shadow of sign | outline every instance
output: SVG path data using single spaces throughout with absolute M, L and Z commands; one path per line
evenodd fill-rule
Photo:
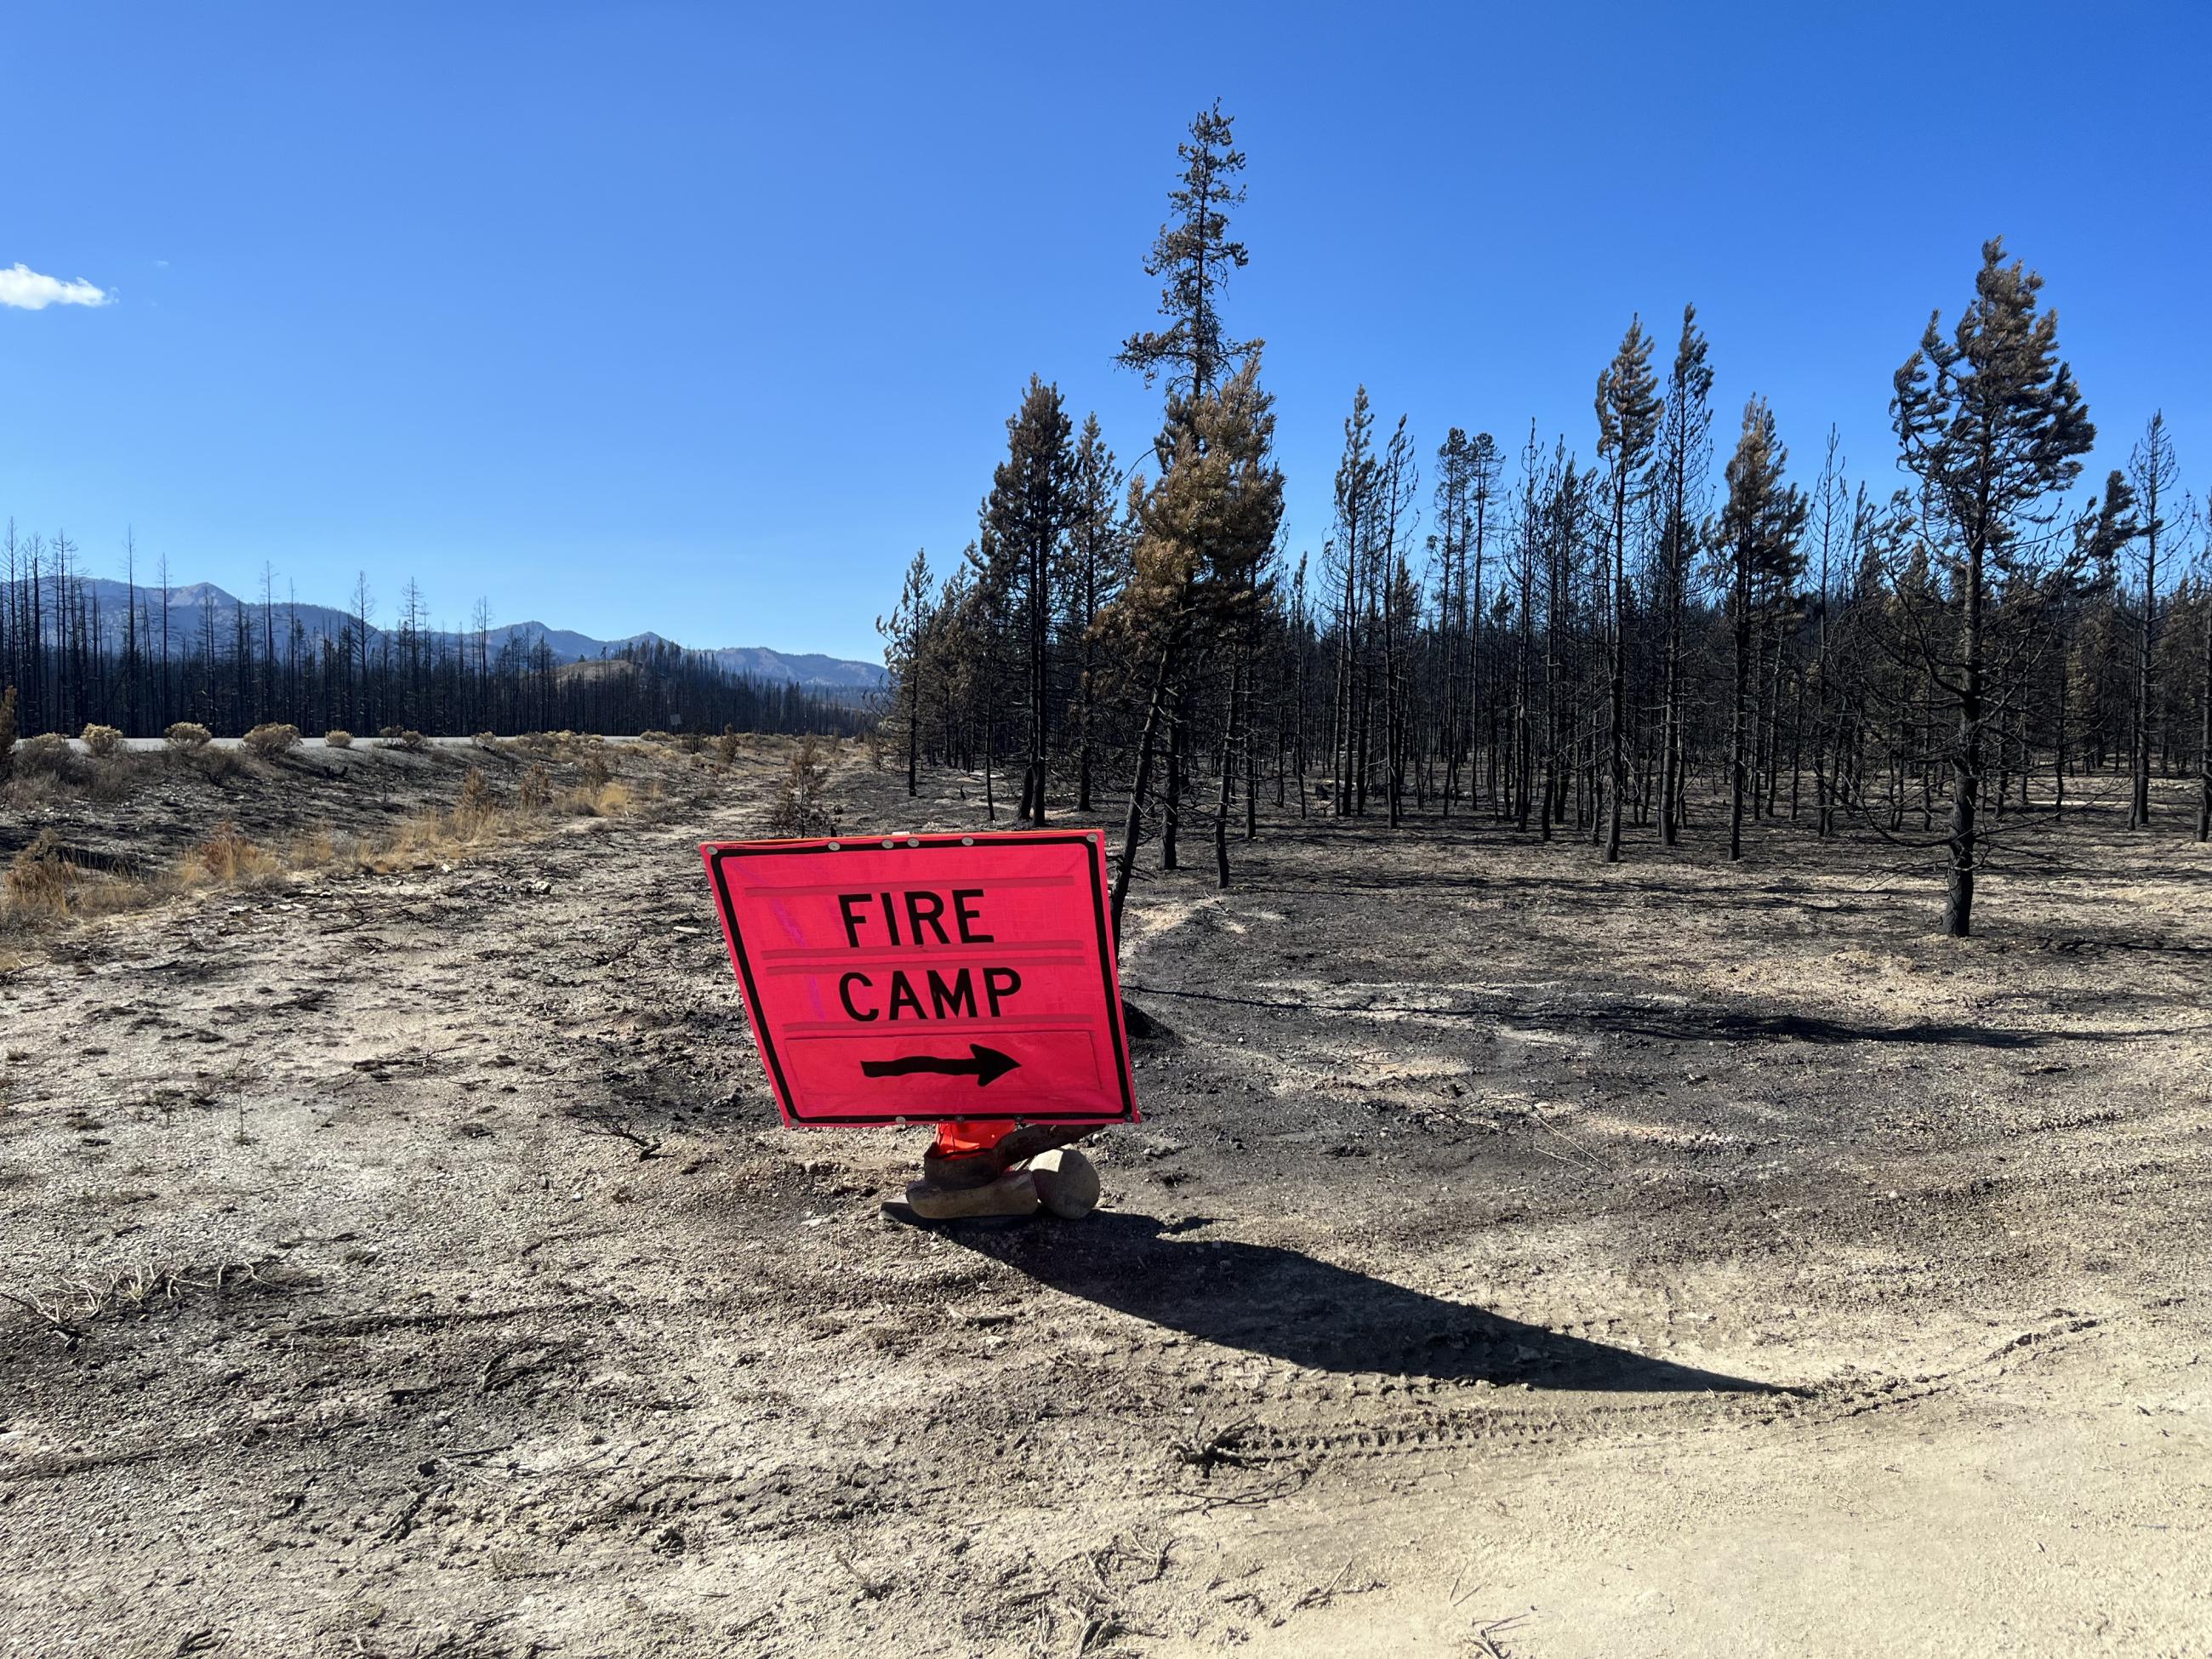
M 1152 1216 L 1102 1211 L 1079 1223 L 951 1223 L 934 1229 L 943 1237 L 1065 1293 L 1204 1340 L 1328 1372 L 1378 1372 L 1455 1382 L 1527 1382 L 1546 1389 L 1629 1392 L 1789 1392 L 1772 1384 L 1675 1364 L 1514 1320 L 1277 1247 L 1186 1237 Z M 886 1213 L 918 1226 L 902 1205 Z

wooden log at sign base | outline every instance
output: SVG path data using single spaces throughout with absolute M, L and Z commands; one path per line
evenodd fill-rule
M 946 1188 L 926 1180 L 911 1182 L 905 1192 L 908 1206 L 920 1218 L 928 1220 L 1028 1216 L 1040 1208 L 1041 1193 L 1036 1177 L 1026 1168 L 1009 1170 L 988 1183 L 968 1188 Z
M 963 1121 L 1070 1125 L 1138 1121 L 1111 932 L 1103 835 L 1095 830 L 707 843 L 701 848 L 764 1071 L 787 1123 L 798 1127 Z

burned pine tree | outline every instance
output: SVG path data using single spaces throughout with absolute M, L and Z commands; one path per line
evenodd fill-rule
M 1087 416 L 1075 445 L 1068 501 L 1068 523 L 1059 585 L 1067 630 L 1078 657 L 1074 718 L 1077 738 L 1077 810 L 1086 814 L 1091 810 L 1101 708 L 1097 638 L 1100 617 L 1117 599 L 1125 575 L 1127 538 L 1121 514 L 1123 477 L 1094 413 Z
M 1114 618 L 1122 638 L 1150 663 L 1150 690 L 1135 756 L 1127 816 L 1113 884 L 1113 914 L 1117 932 L 1145 823 L 1153 760 L 1169 701 L 1187 654 L 1234 632 L 1256 599 L 1256 577 L 1273 549 L 1283 508 L 1283 476 L 1273 461 L 1273 401 L 1258 385 L 1255 353 L 1220 388 L 1181 401 L 1168 467 L 1155 482 L 1139 477 L 1131 486 L 1131 507 L 1137 533 L 1129 579 Z
M 2147 828 L 2150 817 L 2150 782 L 2156 721 L 2154 688 L 2160 632 L 2160 578 L 2166 574 L 2162 556 L 2171 553 L 2172 542 L 2188 535 L 2189 507 L 2185 501 L 2179 505 L 2176 520 L 2169 518 L 2179 478 L 2179 465 L 2162 411 L 2154 412 L 2130 457 L 2128 483 L 2142 515 L 2133 540 L 2138 549 L 2136 562 L 2134 702 L 2129 828 Z
M 1969 934 L 1983 835 L 1979 821 L 1988 714 L 1992 589 L 2033 581 L 2050 553 L 2055 495 L 2073 483 L 2095 434 L 2069 368 L 2057 355 L 2057 314 L 2037 309 L 2043 279 L 2016 259 L 2007 264 L 2001 238 L 1984 243 L 1974 296 L 1948 337 L 1934 313 L 1918 348 L 1896 372 L 1892 413 L 1905 464 L 1923 486 L 1925 531 L 1948 565 L 1944 599 L 1956 628 L 1956 645 L 1945 647 L 1924 628 L 1918 630 L 1927 674 L 1956 714 L 1949 765 L 1952 793 L 1948 871 L 1942 930 L 1954 938 Z
M 2092 434 L 2032 277 L 1991 244 L 1969 310 L 1948 331 L 1939 316 L 1894 383 L 1893 424 L 1915 489 L 1882 498 L 1846 475 L 1834 429 L 1809 495 L 1787 478 L 1776 412 L 1757 399 L 1716 478 L 1709 344 L 1687 305 L 1668 366 L 1635 319 L 1597 382 L 1595 451 L 1530 429 L 1517 482 L 1502 485 L 1497 444 L 1469 423 L 1437 444 L 1434 490 L 1418 497 L 1410 423 L 1379 424 L 1364 385 L 1352 398 L 1324 532 L 1304 550 L 1227 538 L 1218 495 L 1243 513 L 1280 477 L 1249 435 L 1267 399 L 1247 374 L 1257 349 L 1225 331 L 1224 287 L 1248 258 L 1230 231 L 1245 161 L 1217 108 L 1190 124 L 1170 207 L 1145 267 L 1160 283 L 1160 325 L 1124 340 L 1116 358 L 1166 391 L 1146 477 L 1123 481 L 1095 419 L 1072 441 L 1058 404 L 1017 415 L 969 569 L 938 596 L 914 660 L 926 677 L 908 753 L 981 770 L 986 810 L 995 810 L 994 769 L 1021 754 L 1024 818 L 1035 822 L 1044 768 L 1065 769 L 1079 811 L 1108 794 L 1129 813 L 1115 880 L 1122 898 L 1148 836 L 1173 869 L 1179 830 L 1209 788 L 1216 880 L 1224 882 L 1239 789 L 1245 839 L 1256 836 L 1269 773 L 1276 806 L 1404 825 L 1486 806 L 1496 828 L 1551 839 L 1570 829 L 1617 860 L 1634 831 L 1662 848 L 1693 840 L 1696 802 L 1712 800 L 1711 838 L 1742 858 L 1748 821 L 1810 819 L 1807 846 L 1867 835 L 1948 850 L 1946 927 L 1971 927 L 1973 878 L 1998 834 L 2056 819 L 2076 769 L 2124 771 L 2138 803 L 2152 771 L 2212 767 L 2212 726 L 2195 745 L 2206 583 L 2172 580 L 2185 537 L 2167 448 L 2148 441 L 2136 468 L 2160 526 L 2154 551 L 2124 475 L 2076 519 L 2058 509 Z M 1276 556 L 1287 556 L 1282 607 L 1272 602 Z
M 1346 418 L 1344 450 L 1336 474 L 1334 534 L 1322 553 L 1340 598 L 1336 617 L 1335 675 L 1332 698 L 1330 764 L 1334 776 L 1334 814 L 1343 817 L 1355 808 L 1355 778 L 1360 772 L 1359 750 L 1363 586 L 1368 566 L 1379 473 L 1372 433 L 1373 416 L 1364 385 L 1356 389 L 1352 414 Z
M 1711 463 L 1711 393 L 1713 379 L 1705 336 L 1697 326 L 1694 306 L 1685 305 L 1680 338 L 1664 397 L 1659 465 L 1662 497 L 1656 579 L 1663 635 L 1662 649 L 1660 823 L 1662 845 L 1676 845 L 1683 820 L 1684 717 L 1684 626 L 1705 512 L 1705 479 Z
M 1229 234 L 1228 212 L 1246 199 L 1240 177 L 1248 159 L 1234 147 L 1233 118 L 1224 114 L 1218 102 L 1194 116 L 1177 151 L 1184 169 L 1170 195 L 1170 218 L 1161 227 L 1143 268 L 1163 284 L 1158 313 L 1168 325 L 1128 337 L 1115 361 L 1142 374 L 1147 384 L 1165 380 L 1166 418 L 1152 447 L 1162 476 L 1175 465 L 1176 444 L 1192 425 L 1186 406 L 1206 397 L 1255 343 L 1230 337 L 1222 324 L 1221 301 L 1231 273 L 1249 264 L 1249 250 Z M 1193 714 L 1190 688 L 1178 681 L 1170 690 L 1166 784 L 1160 837 L 1162 868 L 1175 869 Z
M 1438 601 L 1435 629 L 1443 640 L 1437 744 L 1443 759 L 1442 811 L 1448 818 L 1459 793 L 1462 767 L 1468 769 L 1470 805 L 1481 793 L 1478 764 L 1485 732 L 1486 663 L 1482 650 L 1485 557 L 1499 469 L 1496 441 L 1486 431 L 1470 437 L 1455 426 L 1437 452 L 1438 471 L 1433 502 L 1438 528 L 1432 540 L 1438 572 Z
M 1747 748 L 1755 625 L 1790 589 L 1802 565 L 1800 538 L 1808 511 L 1801 491 L 1784 482 L 1788 451 L 1778 437 L 1773 415 L 1763 398 L 1754 397 L 1746 406 L 1737 446 L 1726 468 L 1728 495 L 1711 538 L 1717 557 L 1725 561 L 1729 583 L 1729 609 L 1735 663 L 1729 732 L 1729 859 L 1741 860 L 1747 789 L 1752 782 Z
M 1046 762 L 1052 691 L 1050 637 L 1054 615 L 1051 594 L 1053 574 L 1061 557 L 1061 540 L 1073 515 L 1075 462 L 1070 425 L 1058 389 L 1032 374 L 1018 410 L 1007 420 L 1008 458 L 997 467 L 981 512 L 985 544 L 991 549 L 990 578 L 1012 623 L 1020 632 L 1028 712 L 1028 750 L 1018 818 L 1041 828 L 1045 823 Z
M 907 761 L 907 793 L 910 798 L 918 793 L 922 728 L 921 716 L 925 655 L 932 623 L 932 578 L 926 551 L 918 550 L 907 571 L 897 605 L 888 617 L 878 617 L 876 628 L 885 641 L 885 657 L 899 721 L 903 725 Z
M 2196 836 L 2200 844 L 2212 840 L 2212 540 L 2209 540 L 2199 561 L 2198 591 L 2201 647 L 2199 694 L 2198 797 Z
M 1599 458 L 1606 465 L 1605 489 L 1607 514 L 1607 561 L 1601 577 L 1608 635 L 1606 736 L 1604 858 L 1616 863 L 1620 856 L 1623 802 L 1628 782 L 1626 738 L 1630 599 L 1628 545 L 1632 518 L 1640 521 L 1651 485 L 1651 463 L 1662 410 L 1650 364 L 1651 341 L 1641 331 L 1640 317 L 1634 319 L 1614 358 L 1599 377 L 1595 398 Z

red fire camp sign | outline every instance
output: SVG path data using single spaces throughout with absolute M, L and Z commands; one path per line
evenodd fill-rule
M 798 1126 L 955 1119 L 1073 1122 L 1137 1120 L 1110 925 L 1103 835 L 1073 830 L 702 844 L 702 851 L 763 1061 L 787 1121 Z

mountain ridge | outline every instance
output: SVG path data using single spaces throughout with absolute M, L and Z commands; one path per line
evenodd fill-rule
M 816 653 L 790 653 L 764 646 L 687 647 L 651 630 L 621 638 L 603 639 L 532 619 L 491 627 L 485 632 L 486 652 L 495 656 L 513 641 L 533 651 L 541 639 L 556 663 L 584 661 L 617 653 L 626 647 L 669 646 L 711 660 L 726 672 L 817 690 L 861 691 L 877 689 L 888 678 L 882 665 Z M 157 651 L 166 596 L 169 657 L 186 656 L 199 648 L 204 630 L 212 629 L 218 648 L 236 632 L 240 611 L 258 628 L 261 606 L 205 581 L 167 587 L 88 577 L 73 580 L 102 614 L 102 633 L 120 635 L 123 614 L 135 600 L 142 627 L 149 636 L 142 648 Z M 325 605 L 288 601 L 271 603 L 268 622 L 281 640 L 296 618 L 303 639 L 337 639 L 362 625 L 351 613 Z M 455 642 L 472 640 L 472 632 L 426 628 L 425 635 Z M 60 606 L 48 604 L 45 631 L 52 642 Z M 59 578 L 43 575 L 38 583 L 44 594 L 58 594 Z M 379 627 L 372 621 L 367 627 L 373 642 L 401 631 Z M 23 577 L 10 586 L 20 589 L 30 580 Z

